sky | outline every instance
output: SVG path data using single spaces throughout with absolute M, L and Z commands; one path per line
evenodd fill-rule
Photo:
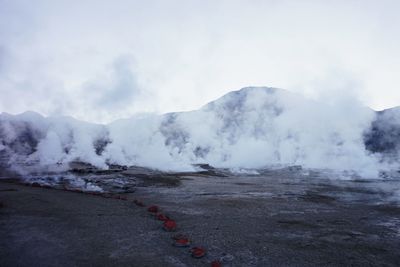
M 157 0 L 141 1 L 115 0 L 111 1 L 91 0 L 69 1 L 59 0 L 0 0 L 0 111 L 15 114 L 30 110 L 49 116 L 64 115 L 88 121 L 103 123 L 148 112 L 161 113 L 196 109 L 230 91 L 249 86 L 268 86 L 282 88 L 317 99 L 328 99 L 336 96 L 353 98 L 377 110 L 400 105 L 400 1 L 376 0 L 317 1 L 253 0 L 242 1 L 230 0 Z

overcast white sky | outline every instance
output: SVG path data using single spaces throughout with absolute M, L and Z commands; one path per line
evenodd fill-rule
M 327 97 L 338 94 L 357 98 L 370 107 L 380 109 L 400 105 L 400 1 L 353 1 L 249 0 L 245 1 L 167 0 L 130 1 L 70 0 L 0 0 L 0 111 L 15 113 L 32 110 L 48 115 L 63 114 L 90 121 L 105 122 L 143 112 L 164 112 L 194 109 L 232 90 L 251 85 L 280 87 L 314 97 Z

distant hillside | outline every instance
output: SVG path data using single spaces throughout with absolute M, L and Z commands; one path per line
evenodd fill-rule
M 390 154 L 394 156 L 398 155 L 400 148 L 400 107 L 393 108 L 380 111 L 376 112 L 376 119 L 372 123 L 370 129 L 366 131 L 365 138 L 365 145 L 368 150 L 375 153 L 385 153 Z
M 135 165 L 168 170 L 183 170 L 191 169 L 192 164 L 205 163 L 218 167 L 241 168 L 259 168 L 271 165 L 301 165 L 314 168 L 348 169 L 365 171 L 380 169 L 380 164 L 389 154 L 391 162 L 397 162 L 397 152 L 399 148 L 400 126 L 400 107 L 379 112 L 351 103 L 326 104 L 310 100 L 298 95 L 281 89 L 265 87 L 247 87 L 240 90 L 231 92 L 195 111 L 143 116 L 113 122 L 107 125 L 101 125 L 84 122 L 67 117 L 52 117 L 46 118 L 30 111 L 16 116 L 4 113 L 0 114 L 0 157 L 9 164 L 64 165 L 76 160 L 86 162 L 104 169 L 110 164 Z

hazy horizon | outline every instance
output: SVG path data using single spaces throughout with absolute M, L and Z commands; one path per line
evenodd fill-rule
M 169 113 L 175 113 L 195 111 L 203 107 L 212 102 L 216 101 L 233 92 L 239 91 L 243 89 L 250 88 L 272 88 L 280 90 L 283 90 L 310 100 L 316 100 L 306 96 L 300 93 L 294 93 L 287 90 L 283 88 L 279 88 L 264 86 L 247 86 L 242 88 L 230 91 L 225 93 L 221 96 L 206 103 L 201 104 L 199 108 L 186 110 L 181 110 L 162 112 L 142 112 L 128 115 L 118 118 L 114 118 L 113 120 L 100 122 L 87 120 L 75 117 L 71 115 L 67 114 L 44 114 L 38 111 L 34 110 L 26 110 L 21 112 L 13 113 L 8 112 L 4 111 L 0 111 L 0 114 L 4 114 L 4 113 L 16 116 L 24 114 L 28 112 L 32 112 L 40 115 L 44 117 L 56 117 L 60 116 L 65 117 L 70 117 L 77 120 L 84 122 L 88 122 L 97 124 L 101 124 L 105 125 L 111 123 L 121 120 L 128 119 L 138 116 L 161 115 L 165 115 Z M 389 107 L 381 110 L 376 110 L 371 107 L 365 106 L 365 107 L 377 112 L 389 109 L 400 107 L 400 103 L 398 106 Z M 341 108 L 341 103 L 337 102 L 332 104 L 337 106 L 337 108 Z M 329 104 L 326 101 L 319 99 L 318 102 Z M 359 102 L 355 102 L 355 104 L 359 105 Z M 345 100 L 348 101 L 349 99 Z
M 398 48 L 400 44 L 398 14 L 400 2 L 396 1 L 287 1 L 112 1 L 51 1 L 1 0 L 0 8 L 0 111 L 15 114 L 30 110 L 46 115 L 66 115 L 92 122 L 106 122 L 144 112 L 162 113 L 196 109 L 228 92 L 250 85 L 279 87 L 317 99 L 328 99 L 332 96 L 356 100 L 377 110 L 400 105 L 398 73 L 400 65 Z

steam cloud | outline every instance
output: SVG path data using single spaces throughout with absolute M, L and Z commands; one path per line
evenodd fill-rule
M 105 125 L 87 123 L 67 117 L 43 117 L 37 113 L 29 112 L 14 116 L 4 113 L 0 115 L 0 154 L 11 165 L 36 164 L 43 166 L 58 164 L 66 165 L 75 160 L 86 162 L 101 168 L 107 168 L 108 164 L 137 165 L 166 170 L 191 170 L 194 163 L 208 163 L 216 167 L 239 168 L 260 168 L 272 165 L 300 165 L 310 168 L 325 168 L 339 170 L 353 170 L 365 175 L 375 175 L 381 169 L 398 166 L 396 153 L 391 153 L 391 161 L 385 160 L 385 147 L 388 143 L 382 137 L 394 139 L 393 136 L 381 134 L 387 130 L 387 123 L 377 122 L 377 117 L 386 119 L 387 116 L 391 122 L 400 120 L 399 112 L 391 112 L 384 116 L 360 105 L 347 101 L 333 105 L 313 101 L 280 89 L 249 87 L 228 94 L 196 111 L 158 115 L 144 115 L 118 121 Z

